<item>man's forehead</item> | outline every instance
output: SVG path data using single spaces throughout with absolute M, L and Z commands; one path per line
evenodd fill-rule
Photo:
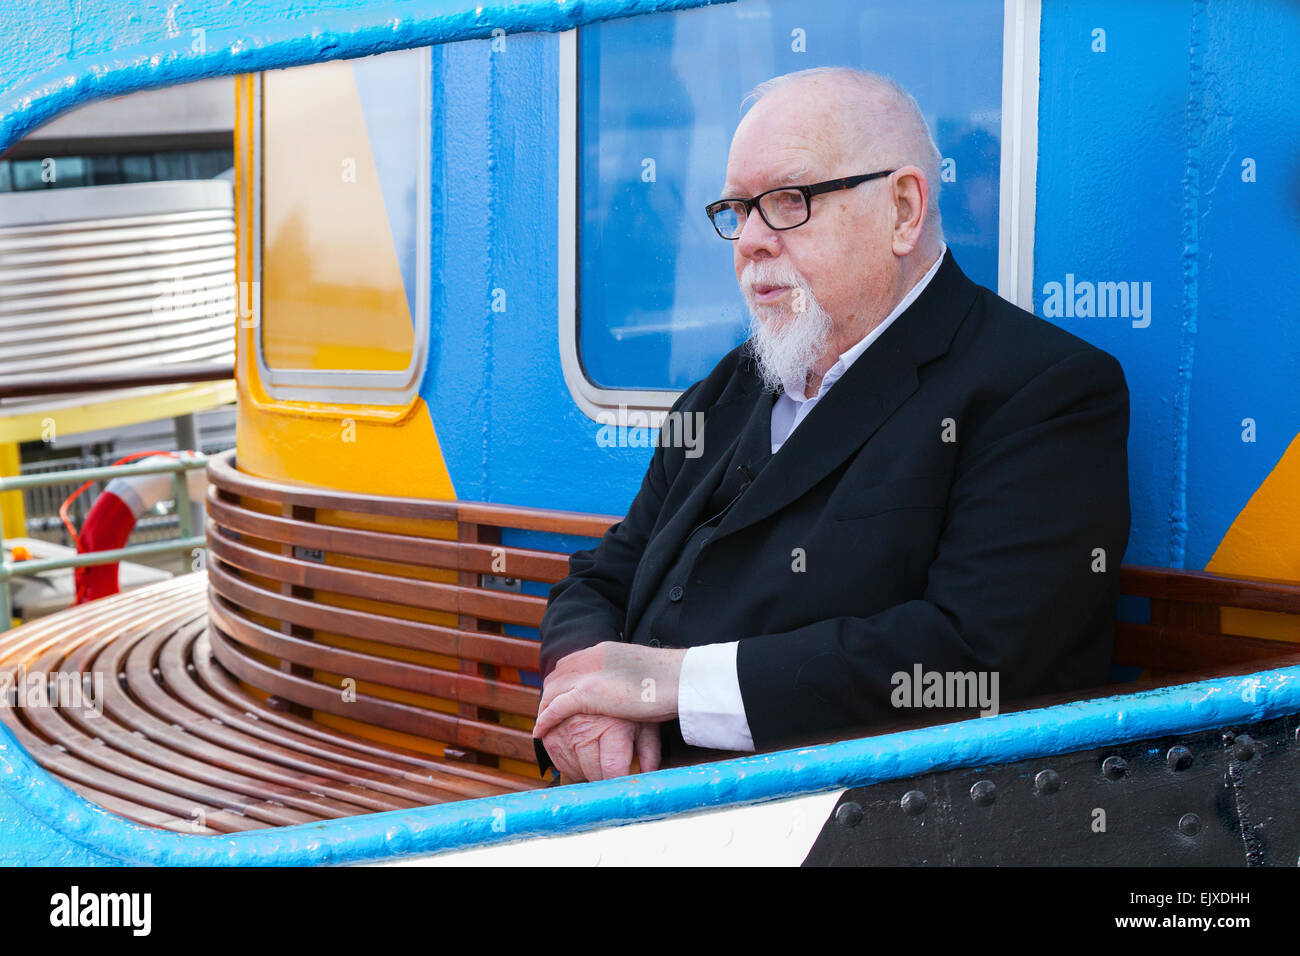
M 733 140 L 728 159 L 725 186 L 759 190 L 807 182 L 809 175 L 817 175 L 837 162 L 837 156 L 844 150 L 839 131 L 828 122 L 809 122 L 810 116 L 773 116 L 769 114 L 754 124 L 743 123 Z
M 740 168 L 729 168 L 727 179 L 723 186 L 724 193 L 741 188 L 769 189 L 785 185 L 804 184 L 813 169 L 812 165 L 807 159 L 795 162 L 784 162 L 768 164 L 761 163 L 753 164 Z

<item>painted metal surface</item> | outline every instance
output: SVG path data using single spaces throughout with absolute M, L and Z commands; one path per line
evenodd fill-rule
M 1300 768 L 1295 716 L 1149 740 L 993 767 L 965 768 L 848 790 L 841 796 L 814 843 L 805 864 L 823 866 L 918 865 L 1014 865 L 1296 866 L 1300 856 L 1300 794 L 1293 785 Z
M 1272 0 L 1217 5 L 1201 0 L 1158 2 L 1043 3 L 1035 285 L 1037 314 L 1044 315 L 1047 283 L 1139 282 L 1149 293 L 1149 315 L 1058 316 L 1051 320 L 1111 352 L 1124 364 L 1133 402 L 1130 453 L 1133 529 L 1127 562 L 1300 580 L 1300 450 L 1294 442 L 1300 430 L 1300 337 L 1300 206 L 1295 189 L 1299 174 L 1300 106 L 1295 97 L 1295 50 L 1300 41 L 1300 6 Z M 1242 510 L 1275 468 L 1286 474 L 1255 516 Z M 1244 521 L 1247 540 L 1233 541 L 1233 522 Z
M 0 150 L 67 109 L 90 100 L 220 75 L 230 75 L 472 38 L 522 32 L 563 30 L 602 19 L 698 6 L 712 0 L 546 0 L 476 4 L 453 0 L 227 0 L 148 0 L 125 8 L 118 0 L 84 0 L 76 4 L 52 7 L 37 0 L 13 0 L 0 11 Z
M 16 822 L 30 828 L 29 817 L 88 851 L 127 862 L 179 865 L 280 865 L 335 864 L 433 853 L 658 818 L 702 809 L 763 801 L 906 778 L 938 770 L 994 764 L 1288 716 L 1300 712 L 1300 666 L 1250 676 L 1165 688 L 1127 697 L 1092 700 L 812 748 L 756 756 L 617 779 L 396 812 L 219 837 L 185 836 L 136 826 L 91 805 L 58 784 L 0 729 L 0 791 L 23 810 Z M 17 837 L 7 819 L 0 819 L 0 847 L 10 846 Z

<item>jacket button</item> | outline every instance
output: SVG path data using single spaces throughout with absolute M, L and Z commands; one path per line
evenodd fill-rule
M 661 647 L 661 642 L 657 639 L 652 639 L 648 641 L 648 646 L 652 647 L 657 648 Z
M 670 601 L 675 602 L 680 601 L 683 595 L 683 589 L 679 586 L 673 586 L 669 592 L 668 596 Z

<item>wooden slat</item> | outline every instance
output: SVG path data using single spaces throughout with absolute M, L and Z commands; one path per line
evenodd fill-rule
M 181 795 L 208 802 L 281 825 L 354 814 L 360 810 L 326 798 L 306 796 L 290 786 L 256 779 L 160 744 L 144 733 L 137 734 L 116 721 L 100 717 L 91 719 L 71 708 L 42 707 L 25 710 L 23 715 L 40 733 L 86 762 Z M 131 646 L 150 630 L 137 630 L 128 641 L 120 639 L 109 642 L 117 653 Z M 165 740 L 173 731 L 156 721 L 143 724 Z M 34 670 L 47 671 L 56 669 L 59 662 L 48 657 L 35 662 Z M 104 691 L 110 698 L 121 691 L 116 682 L 105 682 Z M 151 673 L 144 678 L 152 681 Z
M 380 634 L 386 644 L 475 660 L 479 660 L 536 672 L 540 667 L 539 643 L 532 640 L 480 632 L 462 631 L 452 627 L 379 615 L 364 611 L 285 598 L 258 587 L 255 582 L 236 577 L 214 562 L 208 570 L 212 591 L 235 606 L 267 616 L 372 642 Z
M 1300 585 L 1230 578 L 1203 572 L 1124 565 L 1121 570 L 1121 590 L 1123 594 L 1188 604 L 1219 605 L 1300 614 Z
M 291 733 L 327 747 L 340 759 L 337 748 L 345 748 L 362 760 L 377 760 L 404 777 L 434 779 L 440 774 L 499 787 L 501 792 L 535 788 L 542 785 L 538 779 L 527 779 L 504 771 L 442 761 L 426 754 L 346 735 L 329 727 L 274 710 L 258 699 L 248 696 L 212 655 L 207 634 L 196 640 L 192 660 L 196 677 L 207 691 L 234 707 L 239 707 L 259 724 L 276 729 L 276 739 L 285 739 L 284 734 Z M 446 780 L 437 780 L 442 787 L 455 790 L 453 784 Z M 303 744 L 300 749 L 310 749 L 311 744 Z
M 268 756 L 285 765 L 298 767 L 345 780 L 363 780 L 368 787 L 411 798 L 426 804 L 494 795 L 518 789 L 515 781 L 488 782 L 460 775 L 429 760 L 422 773 L 389 757 L 369 754 L 355 746 L 358 741 L 335 733 L 320 739 L 280 726 L 260 715 L 233 707 L 210 687 L 199 683 L 198 674 L 212 663 L 202 662 L 200 649 L 182 640 L 172 640 L 162 648 L 157 661 L 169 691 L 193 711 L 184 726 L 193 733 L 204 735 L 249 752 Z M 185 664 L 192 659 L 194 675 Z
M 238 507 L 221 499 L 217 488 L 209 486 L 207 503 L 209 519 L 225 530 L 320 551 L 423 567 L 491 574 L 498 550 L 503 554 L 510 576 L 549 583 L 557 582 L 568 575 L 569 560 L 566 554 L 413 535 L 340 527 L 274 516 Z
M 538 596 L 486 591 L 446 583 L 399 577 L 356 569 L 321 565 L 308 561 L 278 556 L 231 541 L 216 528 L 208 525 L 208 543 L 211 556 L 252 574 L 313 589 L 430 610 L 469 615 L 530 627 L 538 627 L 545 612 L 546 600 Z
M 470 502 L 381 496 L 290 484 L 250 475 L 236 470 L 233 449 L 209 459 L 208 476 L 211 483 L 223 491 L 271 502 L 284 503 L 364 514 L 423 520 L 462 522 L 599 538 L 612 525 L 622 519 L 615 516 Z
M 98 805 L 142 823 L 180 832 L 228 832 L 483 796 L 535 787 L 540 783 L 491 768 L 454 766 L 315 726 L 311 735 L 289 727 L 313 726 L 289 715 L 276 715 L 221 673 L 222 691 L 214 696 L 210 688 L 218 664 L 193 652 L 207 624 L 202 575 L 139 591 L 127 600 L 112 599 L 72 609 L 0 637 L 0 666 L 69 675 L 96 672 L 104 674 L 103 717 L 92 717 L 67 708 L 0 708 L 0 718 L 33 758 Z M 203 686 L 195 679 L 202 673 L 210 678 Z M 195 707 L 196 696 L 208 706 Z
M 1300 646 L 1278 641 L 1199 631 L 1190 629 L 1120 622 L 1117 626 L 1113 660 L 1116 664 L 1148 668 L 1158 671 L 1186 672 L 1201 669 L 1272 660 L 1292 649 L 1300 655 Z
M 541 693 L 538 689 L 477 676 L 462 674 L 295 638 L 276 632 L 238 616 L 218 597 L 210 606 L 211 621 L 235 642 L 284 660 L 370 682 L 454 701 L 460 701 L 531 717 L 536 716 Z
M 209 638 L 215 658 L 237 678 L 289 700 L 293 700 L 318 710 L 476 750 L 482 750 L 521 761 L 536 760 L 531 735 L 527 732 L 466 719 L 443 713 L 358 693 L 355 701 L 343 702 L 337 691 L 315 682 L 280 673 L 251 657 L 245 656 L 222 633 L 218 627 L 209 630 Z

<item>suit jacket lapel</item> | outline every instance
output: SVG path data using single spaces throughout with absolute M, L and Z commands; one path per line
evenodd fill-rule
M 661 521 L 652 532 L 635 573 L 629 593 L 626 634 L 632 633 L 652 594 L 677 556 L 687 537 L 697 524 L 711 516 L 703 513 L 707 503 L 724 479 L 739 444 L 744 440 L 747 447 L 753 443 L 745 438 L 757 429 L 770 444 L 770 412 L 775 395 L 763 395 L 758 379 L 750 373 L 731 396 L 707 409 L 702 434 L 704 453 L 698 460 L 686 459 L 683 468 L 701 469 L 701 476 L 693 480 L 688 476 L 680 475 L 662 508 Z
M 761 521 L 800 497 L 859 449 L 919 386 L 917 368 L 947 351 L 956 329 L 973 304 L 977 287 L 963 275 L 948 250 L 938 271 L 924 291 L 856 361 L 822 398 L 754 481 L 752 486 L 722 522 L 714 539 Z

